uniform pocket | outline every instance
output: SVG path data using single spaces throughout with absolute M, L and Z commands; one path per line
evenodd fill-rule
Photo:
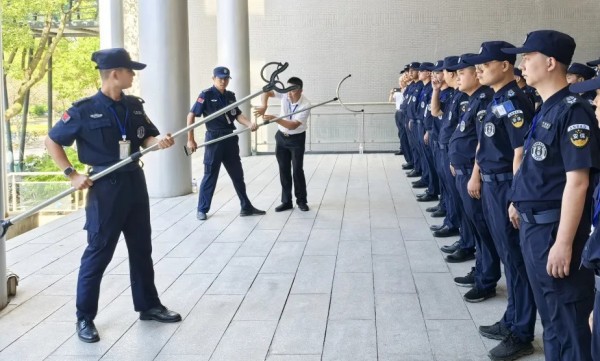
M 103 128 L 110 127 L 112 124 L 110 118 L 100 118 L 98 119 L 90 119 L 88 123 L 89 129 L 93 130 Z

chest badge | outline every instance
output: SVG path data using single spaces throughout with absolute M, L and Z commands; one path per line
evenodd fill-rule
M 494 123 L 490 122 L 486 123 L 485 122 L 484 130 L 484 134 L 488 137 L 492 137 L 495 133 L 495 127 Z
M 139 126 L 137 129 L 137 135 L 138 139 L 143 139 L 145 135 L 145 127 L 143 126 Z
M 91 113 L 90 118 L 97 119 L 102 117 L 104 115 L 97 113 L 93 114 L 92 115 Z
M 545 144 L 539 141 L 537 141 L 532 145 L 531 150 L 531 155 L 534 160 L 539 161 L 543 161 L 547 156 L 547 149 Z
M 139 110 L 134 110 L 133 113 L 135 115 L 143 115 L 143 112 Z
M 462 132 L 464 132 L 466 127 L 466 124 L 464 120 L 460 122 L 459 126 L 459 130 Z

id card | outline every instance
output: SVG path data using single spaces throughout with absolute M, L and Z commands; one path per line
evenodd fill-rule
M 119 156 L 121 160 L 124 159 L 128 158 L 130 155 L 130 150 L 131 142 L 128 140 L 123 140 L 119 141 L 119 151 L 120 155 Z

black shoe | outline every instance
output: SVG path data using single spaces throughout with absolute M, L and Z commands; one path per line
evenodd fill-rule
M 492 360 L 497 361 L 510 361 L 515 360 L 523 356 L 532 354 L 534 352 L 534 348 L 531 342 L 526 342 L 521 340 L 517 337 L 511 333 L 511 334 L 504 338 L 502 342 L 492 349 L 490 351 L 488 355 Z
M 410 170 L 414 169 L 414 168 L 413 164 L 407 163 L 403 164 L 402 164 L 401 168 L 404 170 Z
M 444 224 L 439 224 L 441 225 L 432 225 L 428 228 L 432 231 L 436 231 L 439 230 L 445 226 Z
M 475 259 L 475 255 L 473 250 L 459 248 L 454 252 L 445 257 L 446 262 L 451 263 L 459 263 Z
M 481 302 L 489 298 L 494 297 L 496 296 L 496 292 L 495 288 L 488 290 L 483 291 L 478 289 L 474 286 L 473 288 L 463 295 L 463 299 L 468 302 L 472 303 L 476 303 Z
M 84 342 L 89 343 L 94 343 L 100 340 L 99 334 L 95 326 L 93 321 L 91 321 L 84 319 L 79 319 L 76 324 L 76 329 L 79 339 Z
M 442 252 L 450 254 L 454 253 L 455 251 L 459 249 L 460 245 L 460 241 L 456 241 L 451 245 L 442 246 L 440 249 Z
M 486 338 L 498 340 L 502 340 L 511 334 L 511 332 L 505 325 L 500 322 L 496 322 L 495 324 L 488 326 L 479 326 L 479 333 Z
M 426 210 L 426 212 L 428 212 L 432 213 L 438 211 L 440 208 L 440 204 L 437 205 L 432 207 L 428 207 Z
M 305 211 L 303 212 L 309 211 L 309 208 L 307 204 L 305 203 L 298 203 L 298 207 L 301 211 Z
M 167 323 L 178 322 L 182 320 L 181 315 L 176 312 L 169 310 L 163 306 L 157 306 L 159 307 L 154 307 L 146 311 L 140 313 L 140 320 L 152 320 L 160 322 Z
M 441 209 L 438 209 L 438 210 L 430 214 L 431 217 L 436 218 L 441 218 L 446 217 L 446 211 Z
M 475 267 L 472 267 L 471 271 L 466 274 L 465 276 L 460 277 L 456 277 L 455 276 L 454 281 L 457 286 L 466 287 L 471 287 L 471 288 L 475 286 L 475 280 L 474 276 L 475 272 Z
M 427 191 L 426 189 L 425 192 L 417 194 L 416 197 L 416 198 L 420 198 L 425 197 L 430 195 Z
M 292 207 L 294 206 L 290 203 L 282 203 L 274 209 L 276 213 L 277 212 L 280 212 L 294 208 Z
M 197 219 L 200 220 L 206 220 L 207 218 L 207 217 L 206 213 L 199 211 L 197 213 Z
M 455 236 L 459 234 L 459 230 L 457 229 L 452 229 L 445 225 L 445 226 L 440 229 L 433 232 L 433 236 L 435 237 L 442 238 L 448 237 Z
M 420 181 L 417 182 L 412 184 L 412 188 L 417 189 L 427 188 L 428 186 L 428 184 L 424 182 Z M 437 196 L 436 199 L 437 201 Z
M 251 207 L 251 208 L 246 210 L 242 209 L 240 213 L 240 217 L 250 216 L 255 215 L 265 215 L 266 213 L 265 211 L 254 208 L 256 207 Z
M 421 173 L 416 171 L 416 170 L 413 169 L 413 170 L 407 173 L 406 176 L 409 178 L 420 177 L 421 175 Z
M 405 153 L 401 150 L 400 150 L 396 152 L 395 151 L 394 155 L 402 155 Z
M 436 201 L 439 199 L 437 195 L 429 195 L 428 193 L 428 195 L 421 197 L 416 198 L 417 202 L 429 202 Z M 413 188 L 415 188 L 415 185 L 413 185 Z

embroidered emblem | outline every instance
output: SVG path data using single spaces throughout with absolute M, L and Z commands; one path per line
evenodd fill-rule
M 515 95 L 515 94 L 514 90 L 510 89 L 507 93 L 507 96 L 510 97 L 514 97 Z
M 97 119 L 102 117 L 104 115 L 96 113 L 95 114 L 91 114 L 90 117 L 90 118 Z
M 478 121 L 481 122 L 482 122 L 486 115 L 487 111 L 485 110 L 481 110 L 479 111 L 478 111 L 476 116 Z
M 541 161 L 544 160 L 547 156 L 547 149 L 545 144 L 541 142 L 537 141 L 532 145 L 531 150 L 531 155 L 533 159 L 537 161 Z
M 197 99 L 198 104 L 199 102 L 201 105 L 204 101 L 204 98 L 200 97 Z
M 145 130 L 144 126 L 139 126 L 137 129 L 137 135 L 138 139 L 143 139 L 145 134 Z
M 585 124 L 574 124 L 569 126 L 567 130 L 568 135 L 571 142 L 576 148 L 583 148 L 588 144 L 590 135 L 590 127 Z
M 495 127 L 494 123 L 490 122 L 486 123 L 485 122 L 484 130 L 484 134 L 488 137 L 492 137 L 495 133 Z
M 465 121 L 463 121 L 465 120 L 461 121 L 459 126 L 461 127 L 459 128 L 461 132 L 464 132 L 466 125 Z
M 516 110 L 508 114 L 508 117 L 515 128 L 520 128 L 522 127 L 524 123 L 524 119 L 523 112 L 522 110 Z
M 67 113 L 69 112 L 64 112 L 61 118 L 61 120 L 65 123 L 67 123 L 71 118 L 69 114 Z

